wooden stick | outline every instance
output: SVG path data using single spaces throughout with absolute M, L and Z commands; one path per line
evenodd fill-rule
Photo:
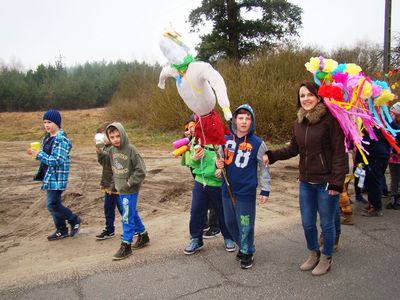
M 234 196 L 232 191 L 231 186 L 228 180 L 225 168 L 222 168 L 222 173 L 227 186 L 227 188 L 228 194 L 231 200 L 233 205 L 236 205 L 237 201 L 235 196 Z M 213 146 L 216 153 L 217 159 L 221 159 L 221 156 L 219 152 L 215 146 L 214 144 Z

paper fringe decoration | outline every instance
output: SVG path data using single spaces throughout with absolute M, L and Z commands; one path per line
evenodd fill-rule
M 379 128 L 386 139 L 393 148 L 400 153 L 400 149 L 396 143 L 395 137 L 400 131 L 393 129 L 390 125 L 392 119 L 387 105 L 399 97 L 393 94 L 387 82 L 377 80 L 373 81 L 363 73 L 361 67 L 353 63 L 339 64 L 334 60 L 321 57 L 312 57 L 305 65 L 306 69 L 313 74 L 314 82 L 320 86 L 318 94 L 323 98 L 326 106 L 339 123 L 344 133 L 346 150 L 349 151 L 352 143 L 360 153 L 365 164 L 369 164 L 366 155 L 370 154 L 363 148 L 367 142 L 364 141 L 363 132 L 366 132 L 372 140 L 377 140 L 372 127 Z M 389 79 L 394 73 L 398 73 L 398 69 L 393 69 L 383 76 Z M 396 81 L 392 86 L 393 90 L 398 87 L 398 83 Z

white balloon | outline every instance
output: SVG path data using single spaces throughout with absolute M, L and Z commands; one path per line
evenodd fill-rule
M 226 86 L 223 77 L 209 63 L 197 61 L 189 63 L 188 67 L 183 76 L 180 76 L 177 70 L 169 66 L 163 68 L 160 74 L 158 86 L 163 89 L 165 88 L 165 82 L 167 78 L 172 77 L 176 79 L 176 85 L 179 94 L 188 107 L 195 113 L 200 116 L 210 113 L 214 108 L 217 100 L 220 106 L 223 110 L 225 119 L 229 121 L 232 117 L 230 109 L 230 103 L 228 98 Z
M 101 148 L 103 148 L 105 144 L 105 138 L 106 138 L 104 134 L 102 133 L 98 133 L 95 135 L 95 139 L 96 147 Z
M 164 36 L 160 41 L 159 45 L 162 52 L 167 59 L 170 64 L 178 64 L 176 65 L 183 63 L 184 59 L 188 54 L 189 52 L 189 48 L 185 47 L 184 45 L 180 45 L 178 44 L 174 41 L 169 38 Z

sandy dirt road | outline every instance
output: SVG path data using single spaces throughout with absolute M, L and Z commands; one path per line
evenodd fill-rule
M 40 184 L 32 181 L 39 163 L 25 154 L 28 142 L 0 142 L 0 271 L 0 287 L 19 286 L 36 282 L 58 280 L 72 274 L 83 274 L 104 268 L 112 268 L 117 264 L 110 259 L 121 243 L 118 238 L 97 242 L 94 237 L 104 228 L 103 204 L 102 193 L 98 187 L 101 171 L 93 147 L 74 147 L 71 154 L 71 170 L 68 188 L 63 195 L 65 204 L 84 219 L 81 231 L 75 238 L 68 238 L 58 241 L 48 242 L 46 236 L 55 230 L 52 220 L 45 206 L 45 194 L 40 189 Z M 151 241 L 150 245 L 124 261 L 117 262 L 119 266 L 148 259 L 152 255 L 161 255 L 169 251 L 175 251 L 183 256 L 182 250 L 189 239 L 188 225 L 190 208 L 191 192 L 193 180 L 187 168 L 180 166 L 180 161 L 172 156 L 168 150 L 161 150 L 138 148 L 144 158 L 148 173 L 139 195 L 139 211 L 149 233 Z M 272 177 L 272 188 L 270 200 L 267 204 L 257 206 L 256 234 L 268 229 L 285 225 L 299 220 L 297 176 L 297 158 L 283 162 L 279 162 L 271 167 Z M 117 237 L 121 231 L 120 218 L 117 216 Z

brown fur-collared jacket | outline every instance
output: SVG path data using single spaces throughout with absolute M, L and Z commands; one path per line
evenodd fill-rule
M 348 158 L 345 152 L 344 139 L 344 135 L 337 121 L 327 109 L 323 103 L 318 103 L 315 108 L 310 111 L 306 111 L 302 108 L 300 108 L 297 115 L 298 117 L 294 124 L 293 135 L 289 145 L 281 149 L 273 151 L 267 151 L 270 165 L 279 160 L 285 160 L 300 154 L 299 169 L 299 177 L 300 181 L 315 183 L 329 183 L 328 189 L 342 192 L 346 172 L 348 168 Z

